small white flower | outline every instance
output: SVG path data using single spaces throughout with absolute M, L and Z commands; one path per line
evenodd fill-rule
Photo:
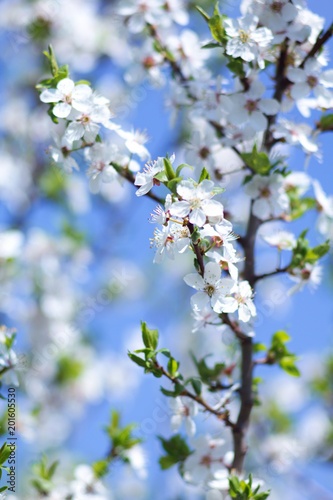
M 151 242 L 153 247 L 157 249 L 153 263 L 160 263 L 165 255 L 166 255 L 173 260 L 174 258 L 175 251 L 179 253 L 184 253 L 189 247 L 191 241 L 190 238 L 190 233 L 188 228 L 178 224 L 171 223 L 167 226 L 163 226 L 161 230 L 156 228 L 154 232 L 154 236 Z
M 91 193 L 98 193 L 100 190 L 103 183 L 111 182 L 118 177 L 117 171 L 115 169 L 110 163 L 115 160 L 118 154 L 118 149 L 114 144 L 101 143 L 97 143 L 86 151 L 86 159 L 90 162 L 90 166 L 87 171 L 87 175 L 89 178 L 89 185 Z
M 218 313 L 224 312 L 224 298 L 235 290 L 236 286 L 236 282 L 234 280 L 227 278 L 221 278 L 221 269 L 218 263 L 214 262 L 209 262 L 205 267 L 204 278 L 197 273 L 192 273 L 185 276 L 184 279 L 185 283 L 198 291 L 195 295 L 191 297 L 191 303 L 194 310 L 197 309 L 202 310 L 209 301 L 214 311 Z
M 97 479 L 91 467 L 87 465 L 82 464 L 77 466 L 74 473 L 75 478 L 70 484 L 71 491 L 75 499 L 84 499 L 105 500 L 107 497 L 107 490 L 99 479 Z
M 139 156 L 141 160 L 146 160 L 150 158 L 150 153 L 144 145 L 148 140 L 146 133 L 141 131 L 137 130 L 131 132 L 127 132 L 120 129 L 116 133 L 125 140 L 125 144 L 126 148 L 131 152 L 129 153 L 135 154 Z
M 51 157 L 56 164 L 60 167 L 67 173 L 72 173 L 73 170 L 79 170 L 79 167 L 75 159 L 71 155 L 72 144 L 66 137 L 58 138 L 54 138 L 55 146 L 50 146 L 49 151 Z
M 333 87 L 333 70 L 321 71 L 322 65 L 315 59 L 311 58 L 305 63 L 304 68 L 299 68 L 289 67 L 286 76 L 293 84 L 290 91 L 291 95 L 295 100 L 305 98 L 313 91 L 318 103 L 318 105 L 324 108 L 332 101 L 332 93 L 327 89 Z
M 276 233 L 274 233 L 270 235 L 262 236 L 265 242 L 272 246 L 276 247 L 280 250 L 292 250 L 296 245 L 297 241 L 293 233 L 291 233 L 287 231 L 279 231 Z
M 317 225 L 319 232 L 327 238 L 333 241 L 333 196 L 327 196 L 323 190 L 319 182 L 315 180 L 313 182 L 313 186 L 319 212 L 319 216 L 317 221 Z
M 154 209 L 150 219 L 148 220 L 152 223 L 157 223 L 163 225 L 167 222 L 170 217 L 170 213 L 169 210 L 172 203 L 172 198 L 170 194 L 167 194 L 165 201 L 164 208 L 163 208 L 159 205 Z
M 183 398 L 177 397 L 169 400 L 169 405 L 173 413 L 171 417 L 171 427 L 174 432 L 178 431 L 184 419 L 185 427 L 186 431 L 189 437 L 191 437 L 195 434 L 196 426 L 194 420 L 191 418 L 196 415 L 198 411 L 197 404 L 193 401 L 187 398 Z
M 201 310 L 195 309 L 194 309 L 192 314 L 194 318 L 194 323 L 192 331 L 194 333 L 204 328 L 208 325 L 218 325 L 221 321 L 217 313 L 211 309 L 212 308 L 207 306 Z
M 137 186 L 140 186 L 136 193 L 137 196 L 142 196 L 146 194 L 151 190 L 154 185 L 160 185 L 160 181 L 155 178 L 155 176 L 164 170 L 164 158 L 159 156 L 157 160 L 146 163 L 145 167 L 143 171 L 136 174 L 135 182 L 133 183 Z M 172 164 L 174 160 L 174 156 L 170 158 Z
M 310 137 L 312 132 L 312 128 L 308 125 L 304 123 L 298 124 L 285 119 L 281 119 L 278 124 L 273 127 L 273 137 L 277 139 L 284 139 L 288 143 L 292 145 L 301 145 L 304 151 L 309 154 L 318 152 L 318 146 L 313 138 Z
M 133 33 L 139 33 L 144 30 L 147 24 L 158 25 L 160 19 L 164 13 L 162 9 L 163 4 L 162 0 L 126 0 L 122 1 L 117 13 L 129 19 L 128 20 L 127 25 L 129 30 Z
M 223 205 L 217 201 L 211 199 L 215 194 L 214 185 L 213 181 L 205 180 L 198 184 L 190 180 L 180 181 L 177 187 L 177 192 L 181 199 L 182 200 L 172 204 L 170 208 L 170 213 L 178 217 L 183 218 L 188 216 L 191 223 L 201 227 L 205 224 L 207 219 L 211 222 L 215 222 L 218 223 L 223 217 Z
M 80 111 L 84 111 L 87 106 L 87 102 L 90 98 L 92 94 L 92 88 L 85 84 L 75 85 L 74 81 L 68 78 L 60 79 L 56 89 L 45 89 L 40 96 L 40 100 L 45 103 L 57 103 L 51 112 L 58 118 L 67 118 L 72 110 L 73 109 Z
M 273 39 L 273 33 L 266 27 L 257 28 L 259 19 L 256 16 L 248 15 L 239 19 L 225 19 L 224 24 L 226 33 L 229 38 L 226 49 L 227 54 L 235 58 L 240 57 L 246 62 L 257 61 L 260 68 L 264 68 L 264 61 L 260 56 L 260 49 L 267 48 L 271 43 Z
M 253 208 L 253 212 L 255 216 L 262 220 L 280 216 L 286 213 L 289 209 L 289 198 L 284 189 L 283 184 L 284 179 L 281 174 L 274 173 L 268 176 L 255 175 L 245 186 L 245 192 L 254 200 Z
M 228 96 L 221 96 L 221 102 L 228 113 L 228 121 L 235 126 L 243 126 L 248 125 L 257 132 L 266 130 L 268 122 L 266 116 L 267 115 L 275 115 L 279 110 L 279 103 L 275 99 L 261 98 L 265 90 L 264 85 L 256 79 L 251 85 L 250 89 L 246 93 L 236 94 Z
M 224 312 L 228 313 L 232 313 L 238 311 L 239 320 L 245 323 L 249 321 L 251 317 L 256 316 L 256 309 L 252 299 L 253 295 L 252 289 L 248 281 L 242 281 L 237 284 L 232 291 L 233 295 L 227 296 L 221 299 L 221 304 Z
M 193 441 L 194 451 L 184 462 L 184 479 L 189 482 L 196 484 L 206 484 L 208 481 L 213 479 L 219 470 L 224 469 L 224 453 L 223 451 L 224 439 L 214 440 L 209 436 L 202 436 Z
M 318 287 L 322 280 L 323 268 L 317 263 L 313 264 L 308 263 L 307 262 L 303 268 L 299 268 L 293 269 L 289 276 L 292 280 L 298 283 L 288 291 L 288 295 L 295 293 L 302 290 L 307 284 L 311 290 L 315 290 Z

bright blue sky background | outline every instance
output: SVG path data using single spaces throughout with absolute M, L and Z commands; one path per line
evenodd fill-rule
M 122 356 L 126 355 L 126 335 L 138 328 L 140 321 L 144 320 L 160 329 L 165 347 L 173 346 L 177 350 L 177 318 L 190 318 L 190 307 L 188 299 L 191 293 L 180 281 L 170 282 L 167 270 L 152 264 L 153 252 L 149 247 L 149 239 L 152 235 L 153 227 L 147 220 L 154 204 L 151 200 L 135 197 L 133 188 L 133 195 L 126 205 L 112 205 L 106 209 L 106 204 L 97 197 L 92 197 L 93 209 L 89 217 L 78 217 L 78 223 L 92 239 L 106 243 L 112 257 L 134 259 L 148 279 L 147 291 L 143 299 L 128 303 L 117 301 L 99 314 L 89 327 L 98 348 L 103 349 L 119 350 Z M 327 266 L 323 286 L 314 294 L 307 289 L 292 298 L 292 308 L 282 316 L 273 313 L 265 325 L 258 327 L 258 340 L 268 340 L 276 329 L 288 329 L 293 339 L 289 349 L 300 354 L 314 350 L 322 352 L 332 349 L 333 308 L 330 266 Z M 151 138 L 149 146 L 153 158 L 174 152 L 178 130 L 171 130 L 161 92 L 149 89 L 146 100 L 139 104 L 128 118 L 127 124 L 146 130 Z M 81 424 L 75 428 L 67 445 L 80 456 L 89 460 L 100 458 L 106 445 L 102 429 L 109 417 L 110 404 L 105 402 L 89 409 Z M 131 394 L 124 402 L 115 401 L 113 406 L 121 411 L 124 422 L 141 422 L 152 415 L 156 398 L 161 399 L 159 389 L 160 381 L 147 375 L 138 393 Z M 320 180 L 327 193 L 333 194 L 331 134 L 321 137 L 325 161 L 320 165 L 315 159 L 311 160 L 308 172 Z M 56 233 L 59 221 L 51 202 L 36 204 L 29 218 L 29 226 L 41 226 Z M 153 459 L 160 454 L 160 446 L 152 434 L 147 438 L 150 462 L 150 482 L 156 484 L 156 490 L 161 492 L 161 484 L 166 484 L 174 474 L 168 472 L 160 473 Z M 333 478 L 321 467 L 311 467 L 310 473 L 333 492 Z M 310 0 L 309 7 L 322 16 L 330 16 L 332 4 L 328 0 L 317 2 Z M 295 232 L 299 233 L 305 227 L 313 228 L 316 215 L 312 213 L 295 223 Z M 292 155 L 290 166 L 301 171 L 305 157 L 300 151 Z M 3 62 L 0 58 L 0 69 L 4 76 L 3 84 L 11 82 L 12 74 L 9 68 L 3 71 Z M 157 426 L 157 434 L 170 435 L 169 425 L 167 421 Z M 30 449 L 22 443 L 23 454 L 29 463 L 32 458 Z M 97 83 L 103 71 L 87 76 Z M 315 244 L 320 239 L 311 228 L 310 237 Z M 0 222 L 8 220 L 8 214 L 1 211 Z M 155 498 L 166 500 L 165 495 L 160 493 Z M 269 378 L 270 370 L 266 369 L 261 372 Z M 138 367 L 137 377 L 144 376 Z M 163 275 L 162 281 L 157 279 L 158 273 Z M 115 232 L 114 220 L 117 224 L 117 237 Z

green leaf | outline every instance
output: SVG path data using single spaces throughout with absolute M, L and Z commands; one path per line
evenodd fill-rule
M 199 184 L 204 180 L 208 179 L 209 181 L 210 179 L 210 175 L 206 168 L 207 167 L 203 167 L 203 168 L 200 175 L 199 180 Z
M 94 473 L 97 478 L 101 478 L 105 476 L 108 472 L 109 468 L 109 464 L 108 460 L 100 460 L 93 463 L 92 466 Z
M 164 164 L 165 172 L 168 179 L 170 181 L 176 178 L 177 177 L 172 165 L 172 164 L 169 158 L 164 158 L 163 160 Z
M 201 47 L 203 49 L 220 48 L 222 47 L 221 43 L 217 42 L 210 42 L 206 44 Z
M 174 390 L 172 391 L 166 389 L 162 387 L 160 387 L 161 392 L 166 396 L 169 397 L 177 397 L 183 392 L 185 388 L 184 385 L 181 384 L 177 382 L 174 386 Z
M 221 43 L 225 44 L 227 40 L 226 34 L 223 25 L 223 20 L 224 16 L 221 15 L 219 11 L 218 4 L 218 0 L 215 5 L 213 16 L 208 20 L 208 24 L 212 35 L 215 40 Z
M 141 326 L 142 336 L 143 342 L 146 347 L 151 349 L 154 350 L 157 348 L 158 344 L 159 334 L 157 328 L 156 330 L 152 330 L 148 328 L 145 322 L 141 322 Z
M 186 442 L 180 434 L 176 434 L 168 440 L 160 436 L 158 438 L 162 444 L 162 446 L 167 455 L 171 457 L 175 460 L 175 463 L 186 460 L 185 459 L 192 453 Z
M 273 336 L 273 343 L 285 343 L 291 340 L 291 338 L 287 332 L 282 330 L 278 330 Z
M 182 177 L 177 177 L 167 182 L 167 186 L 169 190 L 175 194 L 177 194 L 177 189 L 176 189 L 178 184 L 182 181 Z
M 181 172 L 184 168 L 187 168 L 193 170 L 193 166 L 190 165 L 185 163 L 183 163 L 179 165 L 176 170 L 176 176 L 179 177 Z
M 241 77 L 245 77 L 245 73 L 243 64 L 243 60 L 240 58 L 231 58 L 229 62 L 227 64 L 228 69 L 236 76 Z
M 202 384 L 200 379 L 198 378 L 191 378 L 191 384 L 195 392 L 198 396 L 200 396 L 202 391 Z
M 297 359 L 297 357 L 293 355 L 289 356 L 285 356 L 280 360 L 279 365 L 285 372 L 292 376 L 296 377 L 300 377 L 301 374 L 298 368 L 296 367 L 295 362 Z
M 52 45 L 49 45 L 48 48 L 48 52 L 46 51 L 43 52 L 44 54 L 47 58 L 49 62 L 51 72 L 54 77 L 58 76 L 59 68 L 55 55 Z
M 168 362 L 168 364 L 167 366 L 169 374 L 174 377 L 177 376 L 177 372 L 178 370 L 179 364 L 175 359 L 171 357 Z
M 11 451 L 6 441 L 2 446 L 0 450 L 0 464 L 4 464 L 7 460 L 11 453 Z
M 332 131 L 333 129 L 333 114 L 327 114 L 322 116 L 317 125 L 317 128 L 321 129 L 323 132 L 328 131 Z
M 251 153 L 246 153 L 240 154 L 245 163 L 256 173 L 262 175 L 267 175 L 270 171 L 272 167 L 269 158 L 267 154 L 263 152 L 258 152 L 256 144 L 255 144 Z
M 206 11 L 199 6 L 197 4 L 195 7 L 196 9 L 201 15 L 205 20 L 205 21 L 209 22 L 210 18 L 210 17 Z
M 168 455 L 166 455 L 159 458 L 159 463 L 162 470 L 165 470 L 170 468 L 178 463 L 180 461 L 176 458 Z
M 131 360 L 139 366 L 145 368 L 149 368 L 150 364 L 145 360 L 131 352 L 128 352 L 128 356 L 129 356 Z

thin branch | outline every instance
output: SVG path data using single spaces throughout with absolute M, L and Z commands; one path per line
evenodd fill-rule
M 271 277 L 279 274 L 284 273 L 288 271 L 289 265 L 282 268 L 275 269 L 275 270 L 270 272 L 259 275 L 257 275 L 254 277 L 254 281 L 255 283 L 259 281 L 268 277 Z
M 229 412 L 227 411 L 222 412 L 215 409 L 208 404 L 202 397 L 192 393 L 185 388 L 180 394 L 180 396 L 190 397 L 189 398 L 195 401 L 204 408 L 208 412 L 217 416 L 219 420 L 223 420 L 227 426 L 233 427 L 234 423 L 229 420 Z M 182 381 L 177 378 L 170 375 L 165 369 L 165 368 L 156 361 L 155 360 L 155 365 L 156 369 L 160 370 L 160 372 L 174 384 L 182 384 Z
M 303 68 L 304 66 L 308 60 L 316 55 L 327 41 L 333 36 L 333 22 L 328 29 L 322 35 L 320 34 L 317 39 L 315 43 L 310 51 L 303 60 L 299 68 Z

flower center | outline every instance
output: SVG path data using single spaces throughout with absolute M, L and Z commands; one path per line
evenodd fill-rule
M 250 38 L 250 37 L 249 33 L 248 33 L 242 29 L 239 29 L 239 37 L 242 43 L 247 43 Z
M 212 297 L 215 291 L 215 287 L 212 285 L 206 285 L 205 289 L 204 289 L 206 293 L 207 293 L 209 297 Z
M 210 151 L 208 147 L 205 146 L 203 147 L 199 150 L 199 154 L 200 158 L 204 159 L 208 158 L 209 154 L 210 156 Z
M 84 114 L 80 120 L 83 125 L 88 125 L 90 122 L 91 121 L 89 116 L 85 115 Z
M 307 81 L 308 85 L 312 88 L 316 87 L 318 83 L 318 81 L 317 77 L 313 76 L 309 75 L 311 76 L 308 76 Z
M 153 57 L 151 56 L 146 56 L 143 61 L 143 65 L 146 69 L 150 69 L 154 67 L 155 65 L 155 61 Z
M 210 468 L 212 461 L 212 460 L 211 456 L 207 455 L 206 455 L 201 458 L 200 464 L 208 468 Z
M 201 204 L 201 202 L 200 198 L 193 198 L 191 201 L 191 209 L 196 209 L 200 208 Z
M 255 100 L 247 100 L 245 107 L 249 112 L 250 113 L 251 113 L 256 110 L 257 110 L 257 101 Z
M 311 272 L 309 270 L 305 269 L 303 269 L 301 273 L 301 276 L 303 280 L 309 280 L 310 276 L 311 276 Z
M 269 198 L 271 195 L 271 193 L 268 187 L 263 187 L 260 191 L 260 193 L 261 197 L 265 198 Z
M 271 9 L 273 12 L 280 13 L 282 10 L 283 5 L 282 3 L 278 1 L 274 1 L 271 5 Z

